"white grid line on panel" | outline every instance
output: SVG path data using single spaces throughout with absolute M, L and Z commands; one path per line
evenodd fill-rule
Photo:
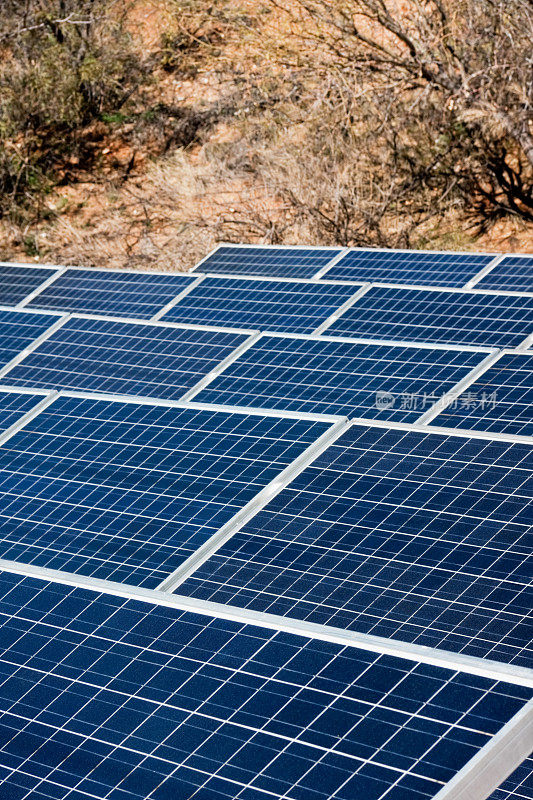
M 60 394 L 54 390 L 50 392 L 32 408 L 22 416 L 12 425 L 3 432 L 0 436 L 0 446 L 6 442 L 29 422 L 32 420 L 54 401 Z
M 59 278 L 66 271 L 67 267 L 59 267 L 56 272 L 52 276 L 31 292 L 17 304 L 16 309 L 22 309 L 30 302 Z
M 346 252 L 365 252 L 371 250 L 372 252 L 395 253 L 411 253 L 437 255 L 458 256 L 483 256 L 494 255 L 490 253 L 478 251 L 462 251 L 435 249 L 425 249 L 415 250 L 407 248 L 396 248 L 361 246 L 346 247 Z
M 96 400 L 113 401 L 143 405 L 184 408 L 206 411 L 233 413 L 244 415 L 264 416 L 336 423 L 344 419 L 342 415 L 335 415 L 304 412 L 289 411 L 278 409 L 263 409 L 255 407 L 233 406 L 213 403 L 213 404 L 179 400 L 164 400 L 156 398 L 122 395 L 118 394 L 65 390 L 61 390 L 57 393 L 62 396 Z M 457 436 L 463 438 L 474 438 L 489 441 L 502 441 L 512 443 L 533 444 L 533 436 L 445 427 L 420 425 L 419 423 L 405 423 L 364 418 L 354 417 L 349 420 L 350 425 L 358 425 L 417 432 L 426 434 L 435 433 L 446 436 Z
M 495 266 L 499 263 L 506 257 L 503 253 L 502 255 L 498 255 L 467 282 L 463 288 L 466 289 L 471 289 L 476 285 L 488 274 L 493 270 Z
M 70 314 L 66 314 L 59 317 L 56 322 L 49 327 L 46 331 L 38 337 L 29 345 L 21 351 L 0 370 L 0 378 L 3 378 L 9 371 L 20 363 L 43 342 L 47 340 L 54 332 L 63 326 L 70 317 Z M 57 317 L 57 313 L 53 315 Z
M 466 294 L 495 296 L 528 297 L 533 297 L 533 292 L 527 292 L 506 290 L 484 289 L 473 288 L 468 290 L 463 287 L 431 286 L 416 284 L 406 284 L 383 282 L 374 282 L 370 285 L 374 287 L 385 288 L 393 288 L 412 289 L 439 292 L 446 292 L 464 295 Z
M 204 280 L 204 276 L 200 275 L 166 304 L 150 318 L 149 322 L 156 322 L 185 296 L 199 285 Z
M 39 388 L 35 389 L 26 387 L 20 387 L 9 385 L 10 384 L 5 385 L 0 383 L 0 392 L 6 393 L 19 394 L 36 395 L 40 395 L 44 396 L 49 394 L 51 390 L 47 389 Z
M 371 283 L 364 283 L 348 300 L 339 307 L 313 331 L 313 335 L 317 336 L 332 325 L 343 313 L 351 307 L 365 294 L 372 288 L 373 284 Z
M 530 755 L 533 748 L 533 700 L 530 700 L 499 732 L 494 735 L 480 751 L 437 793 L 434 800 L 484 800 Z
M 157 407 L 166 407 L 213 412 L 234 413 L 243 416 L 257 416 L 336 423 L 346 418 L 341 415 L 322 414 L 316 413 L 288 411 L 279 409 L 265 410 L 255 407 L 245 407 L 216 404 L 201 403 L 193 401 L 189 402 L 181 400 L 169 400 L 140 396 L 70 390 L 59 390 L 58 394 L 62 396 L 67 397 L 113 402 L 129 403 L 139 405 L 149 405 Z
M 39 269 L 58 270 L 64 267 L 61 265 L 46 264 L 36 263 L 11 262 L 0 261 L 0 266 L 15 267 L 27 268 L 28 270 L 35 269 Z
M 0 559 L 0 570 L 49 582 L 54 582 L 100 593 L 107 593 L 119 597 L 229 620 L 248 625 L 258 625 L 268 629 L 311 638 L 365 650 L 468 673 L 495 680 L 501 680 L 520 686 L 533 687 L 533 670 L 473 656 L 467 656 L 444 650 L 422 646 L 320 624 L 312 623 L 271 614 L 188 597 L 182 595 L 152 590 L 52 569 Z
M 179 275 L 184 276 L 188 276 L 188 270 L 162 270 L 140 269 L 117 267 L 89 267 L 77 265 L 67 265 L 66 269 L 70 269 L 78 271 L 86 271 L 102 273 L 122 273 L 147 275 L 168 276 L 166 277 Z
M 208 385 L 232 363 L 238 359 L 242 353 L 249 349 L 254 343 L 264 335 L 259 332 L 253 334 L 217 365 L 217 367 L 204 376 L 189 390 L 180 398 L 181 402 L 187 402 L 193 398 L 204 388 Z
M 225 525 L 204 544 L 199 548 L 159 585 L 158 591 L 172 592 L 237 532 L 276 495 L 284 488 L 320 454 L 340 437 L 349 426 L 347 418 L 336 423 L 313 443 L 269 484 L 261 491 Z
M 58 318 L 62 316 L 63 312 L 55 310 L 44 309 L 22 308 L 18 308 L 17 306 L 9 305 L 0 305 L 0 311 L 4 311 L 15 312 L 22 314 L 31 315 L 46 315 Z
M 460 381 L 439 399 L 425 412 L 420 417 L 416 422 L 420 425 L 426 425 L 430 422 L 442 412 L 467 388 L 493 365 L 502 356 L 503 352 L 497 350 L 491 354 L 477 365 Z
M 314 286 L 318 283 L 314 279 L 306 278 L 269 276 L 261 275 L 241 275 L 205 272 L 207 273 L 202 273 L 203 277 L 214 279 L 225 280 L 232 279 L 230 280 L 254 281 L 285 283 L 294 283 Z M 336 287 L 342 285 L 357 287 L 361 287 L 367 284 L 361 281 L 354 281 L 344 280 L 334 281 L 322 280 L 318 285 L 330 285 Z
M 414 348 L 460 352 L 473 352 L 490 354 L 499 351 L 496 347 L 472 345 L 464 345 L 399 340 L 397 339 L 378 339 L 372 338 L 330 335 L 313 333 L 309 334 L 301 333 L 268 331 L 263 331 L 262 336 L 270 338 L 292 339 L 316 341 L 323 341 L 336 343 L 359 344 L 371 344 L 397 347 Z M 242 332 L 240 328 L 235 331 Z M 228 329 L 220 329 L 227 331 Z M 229 330 L 233 332 L 233 328 Z
M 252 335 L 260 332 L 255 329 L 196 324 L 159 320 L 155 321 L 150 319 L 99 314 L 100 313 L 84 313 L 76 312 L 71 314 L 71 318 L 80 319 L 98 320 L 121 323 L 128 323 L 137 325 L 154 326 L 163 328 L 195 330 Z M 53 313 L 57 316 L 58 312 L 37 311 L 33 310 L 31 313 Z M 475 348 L 473 349 L 483 351 L 484 348 Z

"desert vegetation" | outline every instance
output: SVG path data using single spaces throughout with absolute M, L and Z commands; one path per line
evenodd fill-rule
M 219 240 L 260 242 L 530 250 L 533 234 L 533 6 L 529 0 L 217 0 L 4 0 L 0 12 L 0 237 L 3 257 L 106 266 L 185 268 Z

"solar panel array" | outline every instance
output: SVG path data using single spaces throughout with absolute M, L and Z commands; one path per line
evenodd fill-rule
M 531 508 L 532 429 L 533 257 L 331 248 L 227 246 L 218 247 L 188 275 L 0 264 L 0 770 L 0 797 L 37 800 L 388 800 L 531 800 L 533 788 L 533 721 Z
M 57 310 L 63 312 L 101 313 L 111 315 L 149 319 L 163 306 L 170 301 L 179 293 L 194 284 L 194 278 L 190 276 L 171 274 L 153 275 L 142 273 L 69 268 L 27 304 L 32 308 Z
M 72 389 L 154 397 L 172 400 L 177 400 L 201 378 L 212 370 L 248 339 L 248 334 L 109 320 L 73 317 L 9 372 L 9 384 L 20 386 Z
M 260 279 L 217 277 L 206 277 L 181 300 L 163 315 L 162 319 L 182 323 L 253 328 L 298 333 L 311 333 L 342 305 L 354 295 L 355 287 L 349 284 L 287 281 Z
M 336 280 L 377 281 L 435 286 L 444 286 L 461 287 L 494 259 L 491 255 L 468 253 L 447 253 L 416 251 L 403 251 L 368 249 L 355 249 L 347 252 L 331 267 L 323 273 L 328 280 Z
M 527 296 L 504 294 L 485 294 L 479 291 L 461 292 L 374 286 L 367 292 L 350 308 L 337 317 L 327 329 L 328 334 L 446 344 L 463 344 L 502 347 L 516 347 L 522 344 L 533 328 L 533 295 Z
M 340 339 L 279 337 L 265 335 L 251 345 L 195 397 L 200 402 L 311 412 L 415 422 L 424 409 L 429 409 L 440 394 L 451 389 L 487 357 L 486 352 L 479 352 L 353 342 Z
M 341 248 L 308 248 L 221 246 L 200 263 L 196 269 L 209 273 L 221 273 L 231 275 L 246 275 L 294 278 L 312 278 L 343 252 Z
M 533 571 L 531 547 L 531 495 L 526 488 L 533 466 L 533 456 L 529 445 L 354 425 L 299 475 L 179 588 L 183 594 L 420 644 L 527 666 L 531 661 L 529 614 L 533 599 L 529 581 Z

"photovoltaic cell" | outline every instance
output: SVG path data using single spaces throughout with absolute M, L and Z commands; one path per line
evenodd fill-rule
M 455 427 L 512 434 L 533 435 L 533 354 L 524 352 L 503 355 L 446 409 L 433 420 L 431 424 L 447 427 Z
M 533 297 L 454 292 L 400 288 L 372 287 L 336 320 L 324 333 L 350 336 L 444 343 L 512 347 L 518 346 L 533 330 Z
M 451 388 L 485 357 L 486 353 L 451 351 L 410 347 L 351 343 L 347 342 L 265 336 L 244 352 L 194 398 L 201 402 L 334 414 L 413 422 L 444 393 Z
M 421 285 L 461 287 L 484 267 L 495 258 L 494 254 L 456 253 L 440 253 L 419 251 L 369 250 L 352 250 L 345 254 L 324 276 L 327 280 L 351 280 L 377 282 L 423 284 Z
M 6 430 L 43 399 L 43 395 L 33 395 L 29 394 L 5 392 L 0 389 L 0 434 Z
M 489 796 L 488 800 L 530 800 L 533 796 L 533 756 L 524 761 L 498 789 Z
M 60 397 L 4 444 L 0 483 L 0 552 L 3 558 L 154 588 L 328 428 L 328 423 L 299 420 L 64 397 Z
M 0 305 L 15 305 L 22 301 L 28 294 L 54 275 L 54 270 L 28 266 L 28 267 L 13 265 L 0 265 Z
M 522 291 L 523 292 L 529 292 L 533 291 L 533 255 L 509 255 L 496 265 L 476 286 L 476 288 Z
M 194 281 L 196 277 L 179 274 L 168 274 L 124 272 L 89 269 L 68 269 L 63 275 L 30 302 L 27 307 L 56 310 L 66 312 L 95 313 L 149 319 L 165 305 Z
M 271 280 L 213 277 L 207 277 L 164 315 L 163 320 L 185 323 L 241 327 L 285 332 L 310 333 L 357 291 L 357 287 L 352 285 L 290 282 Z
M 400 640 L 524 666 L 531 666 L 531 626 L 527 619 L 532 606 L 531 573 L 531 502 L 533 454 L 529 445 L 354 425 L 298 476 L 176 590 L 182 594 Z
M 0 367 L 3 367 L 55 323 L 58 318 L 53 315 L 37 314 L 14 311 L 0 310 Z
M 214 368 L 246 339 L 247 335 L 93 319 L 72 318 L 61 328 L 9 373 L 9 385 L 61 388 L 156 397 L 166 399 L 178 399 L 205 374 Z
M 323 267 L 340 253 L 341 249 L 330 248 L 248 247 L 221 246 L 200 264 L 198 270 L 204 273 L 223 273 L 237 275 L 250 275 L 295 278 L 311 278 Z
M 428 800 L 520 710 L 532 694 L 530 689 L 361 650 L 176 610 L 4 574 L 2 578 L 0 681 L 0 766 L 5 787 L 15 800 L 24 798 L 166 800 L 198 798 L 209 800 L 350 800 Z

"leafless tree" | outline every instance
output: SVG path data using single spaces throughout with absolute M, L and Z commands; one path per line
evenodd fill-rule
M 270 42 L 273 59 L 295 74 L 308 89 L 307 107 L 312 120 L 311 137 L 302 144 L 302 159 L 299 165 L 301 192 L 292 169 L 293 185 L 277 186 L 301 213 L 313 216 L 334 240 L 352 243 L 371 238 L 377 241 L 409 240 L 413 230 L 451 208 L 460 209 L 483 229 L 506 214 L 533 222 L 533 5 L 531 0 L 296 0 L 291 6 L 270 0 L 277 13 L 287 20 Z M 306 160 L 316 174 L 322 160 L 324 174 L 314 191 L 312 175 L 306 176 Z M 400 221 L 391 226 L 390 216 Z

